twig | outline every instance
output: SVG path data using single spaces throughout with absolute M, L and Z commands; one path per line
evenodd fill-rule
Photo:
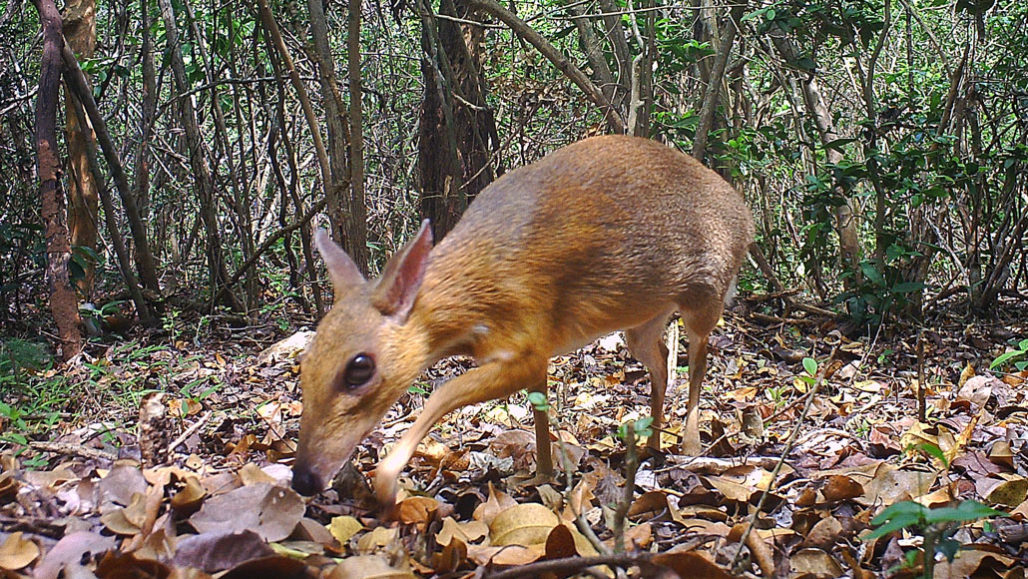
M 626 456 L 625 466 L 626 470 L 626 477 L 622 500 L 617 506 L 614 517 L 613 528 L 615 547 L 614 552 L 619 553 L 624 552 L 624 534 L 625 520 L 634 496 L 635 484 L 639 461 L 636 447 L 635 422 L 631 420 L 625 424 L 624 430 L 625 434 Z
M 168 446 L 168 451 L 169 453 L 173 451 L 198 430 L 208 421 L 212 414 L 212 411 L 208 411 L 198 419 L 193 425 L 188 428 Z
M 482 575 L 484 579 L 513 579 L 525 577 L 537 577 L 547 572 L 554 573 L 570 572 L 601 565 L 621 567 L 636 565 L 657 566 L 652 561 L 654 554 L 641 552 L 639 553 L 613 554 L 588 557 L 571 557 L 539 561 L 518 566 L 514 568 Z
M 52 442 L 42 442 L 34 441 L 29 443 L 29 446 L 34 449 L 57 454 L 75 456 L 92 459 L 114 461 L 118 458 L 115 454 L 105 451 L 75 444 Z
M 815 380 L 806 396 L 806 402 L 785 445 L 780 459 L 771 474 L 767 489 L 762 493 L 757 505 L 754 509 L 747 527 L 739 541 L 739 546 L 733 558 L 730 568 L 734 570 L 741 560 L 742 551 L 753 528 L 767 498 L 773 489 L 779 473 L 793 447 L 798 436 L 799 430 L 803 424 L 810 409 L 813 401 L 823 382 L 823 377 Z

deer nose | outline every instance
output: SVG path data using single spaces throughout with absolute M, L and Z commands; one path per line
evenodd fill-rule
M 323 490 L 323 485 L 318 475 L 305 465 L 297 464 L 293 466 L 293 476 L 291 485 L 294 490 L 305 496 L 312 496 Z

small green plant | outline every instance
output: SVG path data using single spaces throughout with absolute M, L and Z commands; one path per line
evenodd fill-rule
M 549 410 L 549 404 L 546 396 L 544 393 L 536 391 L 530 391 L 527 396 L 529 402 L 537 412 L 544 412 Z
M 993 360 L 989 367 L 990 370 L 995 370 L 1012 363 L 1014 368 L 1018 371 L 1025 371 L 1028 367 L 1028 339 L 1024 339 L 1019 342 L 1017 346 L 1005 352 Z
M 618 438 L 627 443 L 629 441 L 628 430 L 630 424 L 634 434 L 633 440 L 637 440 L 650 437 L 653 432 L 651 427 L 653 422 L 653 417 L 647 417 L 621 424 L 618 429 L 617 434 Z
M 962 524 L 987 518 L 1007 515 L 976 501 L 963 501 L 954 507 L 930 508 L 913 501 L 903 501 L 894 504 L 884 510 L 871 521 L 875 529 L 860 539 L 865 542 L 879 538 L 896 531 L 904 530 L 913 534 L 920 534 L 923 538 L 924 565 L 920 577 L 929 578 L 934 577 L 934 562 L 936 553 L 944 554 L 951 563 L 961 545 L 953 536 Z M 919 553 L 916 549 L 906 552 L 906 568 L 915 567 Z

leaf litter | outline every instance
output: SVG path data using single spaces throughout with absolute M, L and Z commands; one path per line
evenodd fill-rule
M 551 403 L 557 423 L 553 452 L 571 466 L 570 476 L 542 482 L 534 476 L 535 444 L 530 408 L 523 398 L 455 410 L 425 441 L 401 478 L 401 496 L 390 517 L 376 507 L 366 483 L 377 462 L 413 421 L 427 391 L 470 366 L 467 360 L 448 360 L 430 370 L 366 440 L 330 490 L 310 500 L 288 488 L 299 414 L 298 357 L 311 333 L 300 332 L 264 350 L 247 351 L 230 342 L 191 349 L 184 343 L 123 359 L 108 350 L 88 371 L 105 368 L 96 386 L 117 389 L 127 381 L 157 386 L 121 415 L 107 403 L 93 419 L 60 421 L 27 447 L 5 442 L 0 464 L 0 577 L 488 577 L 605 575 L 616 565 L 637 577 L 830 577 L 917 576 L 923 565 L 923 533 L 908 527 L 865 541 L 876 515 L 905 500 L 932 510 L 975 499 L 1009 515 L 1004 518 L 975 518 L 951 530 L 960 550 L 936 566 L 936 576 L 1022 577 L 1028 558 L 1028 480 L 1025 476 L 1025 372 L 987 372 L 986 367 L 1006 350 L 985 328 L 957 328 L 944 315 L 922 336 L 923 362 L 918 362 L 916 337 L 850 340 L 825 319 L 800 326 L 750 324 L 732 315 L 711 339 L 710 368 L 701 405 L 705 457 L 681 457 L 678 446 L 685 418 L 682 366 L 676 374 L 679 391 L 669 391 L 661 454 L 641 457 L 626 500 L 626 463 L 635 459 L 616 434 L 619 424 L 648 416 L 648 378 L 615 336 L 550 363 Z M 816 358 L 821 388 L 789 446 L 809 390 L 802 361 Z M 916 420 L 919 378 L 926 391 L 926 422 Z M 81 413 L 91 401 L 79 399 L 68 410 Z

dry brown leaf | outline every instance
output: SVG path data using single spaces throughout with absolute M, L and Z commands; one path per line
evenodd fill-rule
M 682 578 L 699 579 L 731 579 L 731 575 L 701 554 L 694 551 L 680 551 L 657 554 L 652 558 L 652 562 L 658 565 L 672 569 Z
M 474 519 L 482 521 L 488 525 L 492 523 L 493 519 L 501 512 L 517 505 L 516 501 L 505 493 L 496 490 L 490 481 L 488 499 L 476 508 L 473 515 Z
M 63 538 L 50 550 L 36 567 L 34 573 L 34 579 L 57 579 L 59 573 L 67 567 L 80 568 L 82 559 L 100 554 L 115 548 L 116 542 L 115 537 L 109 537 L 89 532 L 77 532 L 68 535 Z
M 345 545 L 355 534 L 365 527 L 353 516 L 338 516 L 332 518 L 327 528 L 330 533 L 341 545 Z
M 828 549 L 838 540 L 843 539 L 842 533 L 843 528 L 840 522 L 833 516 L 827 516 L 815 524 L 806 535 L 804 539 L 804 546 L 815 547 Z
M 360 537 L 357 542 L 357 552 L 362 555 L 369 555 L 391 544 L 397 540 L 399 528 L 395 528 L 377 527 L 370 532 Z
M 190 517 L 190 524 L 200 532 L 237 532 L 251 529 L 269 541 L 279 541 L 289 536 L 306 511 L 305 503 L 292 489 L 261 483 L 252 485 L 239 488 L 225 494 L 207 499 L 199 512 Z
M 416 576 L 406 569 L 398 569 L 391 566 L 384 558 L 373 555 L 366 555 L 352 557 L 345 559 L 328 573 L 323 575 L 328 579 L 416 579 Z
M 466 544 L 470 544 L 480 539 L 488 534 L 488 526 L 481 521 L 474 521 L 463 523 L 459 523 L 451 517 L 445 517 L 443 521 L 442 529 L 436 534 L 436 539 L 437 543 L 444 546 L 449 544 L 453 539 L 457 539 Z
M 397 506 L 397 515 L 399 520 L 405 524 L 415 524 L 422 530 L 428 522 L 434 518 L 434 514 L 439 508 L 439 501 L 428 497 L 415 496 L 404 499 Z
M 1015 475 L 1000 475 L 1007 479 L 991 489 L 985 496 L 988 502 L 1013 507 L 1018 505 L 1025 501 L 1028 496 L 1028 479 Z
M 802 576 L 812 578 L 834 579 L 843 575 L 843 570 L 839 563 L 828 553 L 820 549 L 810 548 L 804 548 L 791 555 L 789 559 L 791 576 Z
M 258 534 L 250 530 L 239 532 L 213 532 L 187 536 L 179 539 L 173 562 L 176 566 L 193 567 L 212 573 L 232 568 L 244 562 L 273 555 L 274 551 Z
M 270 484 L 274 485 L 277 481 L 256 465 L 252 463 L 248 463 L 238 470 L 238 475 L 240 480 L 244 486 L 254 485 L 259 483 Z
M 996 572 L 1011 570 L 1017 562 L 1014 558 L 989 550 L 978 548 L 972 545 L 958 551 L 955 559 L 951 563 L 944 559 L 936 563 L 935 572 L 935 577 L 964 577 L 995 576 Z
M 491 543 L 497 546 L 543 544 L 551 530 L 560 522 L 558 516 L 539 503 L 525 503 L 510 508 L 498 514 L 489 526 Z
M 27 566 L 39 556 L 40 552 L 39 548 L 33 541 L 23 538 L 23 532 L 14 532 L 7 536 L 6 540 L 0 545 L 0 569 L 14 571 Z
M 909 500 L 927 493 L 935 483 L 937 475 L 931 472 L 909 470 L 901 470 L 895 466 L 884 462 L 876 466 L 874 477 L 864 485 L 865 492 L 862 496 L 854 498 L 854 501 L 865 506 L 870 506 L 876 504 L 887 506 L 900 501 Z
M 828 478 L 825 485 L 822 489 L 822 493 L 828 501 L 842 501 L 858 497 L 864 494 L 864 488 L 851 477 L 844 475 L 833 475 Z
M 187 476 L 184 480 L 184 487 L 172 496 L 170 503 L 171 508 L 181 517 L 187 517 L 199 510 L 206 495 L 206 491 L 198 479 L 194 476 Z

